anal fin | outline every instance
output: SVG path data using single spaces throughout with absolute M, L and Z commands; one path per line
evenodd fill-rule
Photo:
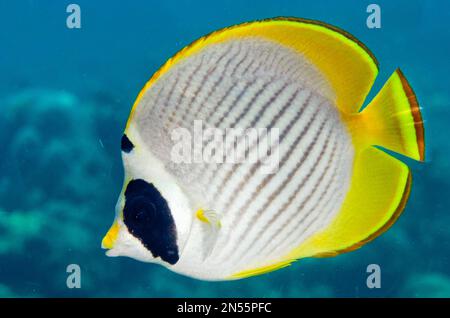
M 383 151 L 374 147 L 370 147 L 358 153 L 354 163 L 353 175 L 349 191 L 339 212 L 334 220 L 323 230 L 314 235 L 286 256 L 287 260 L 313 256 L 317 257 L 334 256 L 338 254 L 351 251 L 358 248 L 377 237 L 389 228 L 398 218 L 405 206 L 409 195 L 411 183 L 411 175 L 409 169 L 405 164 L 389 155 Z

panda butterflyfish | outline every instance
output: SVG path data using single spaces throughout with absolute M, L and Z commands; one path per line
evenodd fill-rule
M 332 256 L 357 249 L 387 230 L 398 218 L 405 206 L 411 187 L 411 170 L 394 153 L 420 161 L 424 160 L 424 127 L 417 99 L 403 73 L 397 68 L 374 98 L 363 108 L 364 102 L 378 73 L 378 64 L 372 53 L 352 35 L 322 22 L 292 18 L 275 18 L 232 26 L 209 34 L 188 45 L 167 61 L 151 78 L 139 94 L 133 106 L 121 141 L 122 155 L 125 173 L 123 188 L 117 203 L 115 221 L 102 242 L 108 256 L 126 256 L 142 261 L 160 264 L 177 273 L 202 280 L 232 280 L 261 274 L 285 267 L 301 258 Z M 223 133 L 231 129 L 249 131 L 253 128 L 266 128 L 266 132 L 252 138 L 238 134 L 233 144 L 225 144 L 218 138 L 204 138 L 191 144 L 225 155 L 232 150 L 237 158 L 246 158 L 258 151 L 260 144 L 271 144 L 253 161 L 173 160 L 180 131 L 190 135 L 198 121 Z M 267 171 L 269 162 L 276 162 L 275 170 Z

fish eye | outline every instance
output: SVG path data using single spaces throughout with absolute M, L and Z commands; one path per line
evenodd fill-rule
M 139 223 L 151 222 L 156 216 L 157 212 L 155 204 L 145 197 L 139 196 L 141 197 L 134 198 L 130 204 L 131 213 L 130 217 L 134 220 Z
M 126 153 L 128 153 L 132 151 L 134 147 L 133 143 L 130 141 L 126 134 L 124 134 L 121 139 L 121 150 Z
M 148 215 L 146 214 L 146 210 L 137 210 L 135 217 L 136 221 L 144 221 L 148 220 Z

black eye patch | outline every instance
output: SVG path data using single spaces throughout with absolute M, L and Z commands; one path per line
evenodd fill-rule
M 133 150 L 134 146 L 132 142 L 129 139 L 126 134 L 124 134 L 121 139 L 121 150 L 127 153 L 131 152 Z
M 169 207 L 167 202 L 153 185 L 141 179 L 137 179 L 129 182 L 125 192 L 125 204 L 123 212 L 124 222 L 131 234 L 140 240 L 145 247 L 150 251 L 155 258 L 159 257 L 163 260 L 173 265 L 179 260 L 177 241 L 176 227 Z

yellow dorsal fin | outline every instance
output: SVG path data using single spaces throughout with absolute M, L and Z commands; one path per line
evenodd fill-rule
M 195 41 L 181 50 L 166 62 L 149 80 L 139 94 L 133 106 L 127 126 L 132 120 L 135 109 L 144 94 L 153 84 L 162 75 L 184 58 L 188 57 L 200 51 L 209 45 L 246 37 L 258 37 L 276 42 L 292 49 L 308 59 L 321 73 L 328 82 L 335 94 L 334 101 L 341 111 L 345 113 L 353 113 L 359 111 L 378 73 L 378 64 L 371 52 L 359 41 L 348 33 L 333 26 L 318 21 L 295 18 L 280 17 L 277 18 L 245 23 L 218 30 Z

